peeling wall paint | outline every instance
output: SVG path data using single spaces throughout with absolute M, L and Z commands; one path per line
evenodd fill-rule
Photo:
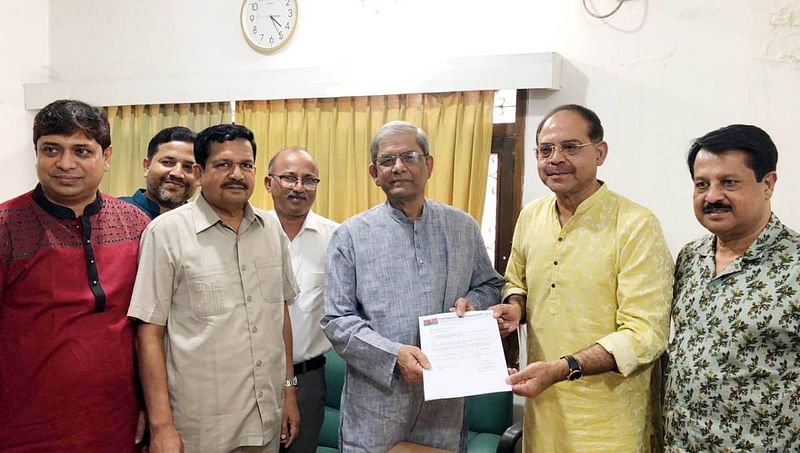
M 800 1 L 794 1 L 773 11 L 770 18 L 771 31 L 769 40 L 765 47 L 765 57 L 772 61 L 790 64 L 800 70 Z

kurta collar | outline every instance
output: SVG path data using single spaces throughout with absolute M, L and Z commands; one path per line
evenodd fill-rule
M 587 212 L 597 206 L 602 206 L 605 202 L 604 200 L 610 196 L 610 192 L 607 186 L 603 181 L 598 181 L 601 185 L 596 191 L 585 200 L 580 203 L 572 217 L 575 218 Z M 552 202 L 551 209 L 552 215 L 558 225 L 560 223 L 557 202 L 557 198 L 554 193 L 552 196 Z
M 388 212 L 391 217 L 396 221 L 400 223 L 412 224 L 417 221 L 420 222 L 424 222 L 427 220 L 428 214 L 429 209 L 428 208 L 429 203 L 427 198 L 425 198 L 422 208 L 422 212 L 420 216 L 416 219 L 410 219 L 402 210 L 394 208 L 387 199 L 384 205 Z
M 143 207 L 147 215 L 152 219 L 160 215 L 161 208 L 160 205 L 148 197 L 147 197 L 145 188 L 141 188 L 134 193 L 132 197 L 138 205 Z
M 588 211 L 597 205 L 602 205 L 604 199 L 608 197 L 610 192 L 606 184 L 603 181 L 599 180 L 600 186 L 592 195 L 582 202 L 581 202 L 576 210 L 574 215 L 580 215 Z
M 35 186 L 32 196 L 37 204 L 50 215 L 59 219 L 77 219 L 75 212 L 71 209 L 54 203 L 47 199 L 44 193 L 40 183 Z M 82 216 L 92 216 L 97 214 L 101 211 L 103 204 L 102 196 L 98 190 L 94 201 L 87 205 L 84 209 Z
M 193 221 L 195 226 L 195 233 L 197 234 L 208 229 L 218 223 L 222 223 L 221 219 L 207 201 L 201 192 L 195 201 L 196 209 L 192 210 Z M 244 219 L 249 225 L 256 219 L 260 222 L 262 226 L 264 221 L 260 214 L 253 209 L 248 201 L 244 208 Z

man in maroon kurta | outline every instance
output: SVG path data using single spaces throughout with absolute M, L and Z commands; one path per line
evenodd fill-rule
M 34 138 L 38 184 L 35 189 L 0 205 L 0 452 L 133 452 L 138 412 L 134 366 L 133 329 L 126 315 L 135 276 L 139 237 L 149 219 L 134 206 L 99 193 L 98 186 L 110 162 L 111 150 L 108 122 L 103 111 L 78 101 L 56 101 L 39 112 L 34 121 Z

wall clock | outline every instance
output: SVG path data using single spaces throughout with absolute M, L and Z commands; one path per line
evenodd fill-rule
M 262 52 L 271 52 L 283 46 L 289 39 L 295 30 L 297 22 L 297 0 L 244 0 L 241 9 L 241 25 L 244 36 L 248 44 L 256 50 Z

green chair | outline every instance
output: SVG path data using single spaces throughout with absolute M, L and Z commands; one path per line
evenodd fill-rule
M 512 396 L 509 392 L 468 397 L 466 404 L 466 411 L 468 430 L 468 453 L 513 453 L 516 443 L 522 435 L 521 421 L 512 425 Z M 326 380 L 327 388 L 325 417 L 321 431 L 317 453 L 337 453 L 340 402 L 346 366 L 343 360 L 335 351 L 331 350 L 326 355 Z

